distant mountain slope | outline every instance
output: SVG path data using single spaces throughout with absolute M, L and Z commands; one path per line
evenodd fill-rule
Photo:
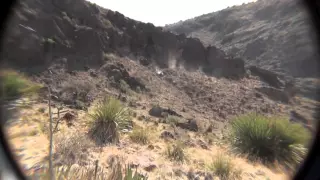
M 297 77 L 316 77 L 318 70 L 318 66 L 317 61 L 319 57 L 314 46 L 315 33 L 312 31 L 308 15 L 304 8 L 297 1 L 289 0 L 260 0 L 256 2 L 228 8 L 221 11 L 204 15 L 182 22 L 166 26 L 165 29 L 178 33 L 184 33 L 190 36 L 199 38 L 205 45 L 214 45 L 221 48 L 228 53 L 245 59 L 248 64 L 253 64 L 263 68 L 269 69 Z

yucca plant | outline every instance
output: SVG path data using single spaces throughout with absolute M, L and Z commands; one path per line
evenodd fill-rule
M 127 108 L 122 106 L 121 102 L 114 98 L 108 98 L 99 103 L 92 113 L 90 115 L 91 119 L 90 124 L 91 127 L 90 132 L 91 137 L 99 144 L 111 143 L 115 143 L 119 142 L 119 130 L 130 127 L 130 117 L 129 112 Z
M 300 162 L 303 158 L 306 152 L 306 148 L 304 146 L 308 142 L 310 135 L 306 129 L 301 125 L 296 123 L 292 123 L 287 119 L 280 117 L 266 117 L 261 115 L 255 114 L 249 114 L 247 115 L 239 116 L 232 122 L 231 129 L 231 142 L 235 149 L 242 153 L 244 153 L 255 159 L 259 159 L 265 162 L 273 162 L 276 160 L 281 163 L 288 165 L 295 165 Z

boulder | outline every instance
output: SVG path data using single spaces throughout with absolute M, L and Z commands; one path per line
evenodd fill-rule
M 263 81 L 267 83 L 271 86 L 275 88 L 281 88 L 285 85 L 283 81 L 281 81 L 278 74 L 271 71 L 254 66 L 251 66 L 247 69 L 249 69 L 252 75 L 257 76 Z
M 182 122 L 178 122 L 177 121 L 176 126 L 181 128 L 184 129 L 185 129 L 196 132 L 200 129 L 199 128 L 196 120 L 192 119 L 190 120 L 186 121 L 188 122 L 184 122 L 180 123 Z
M 285 103 L 289 103 L 290 101 L 290 96 L 288 96 L 288 94 L 282 90 L 271 87 L 259 87 L 254 89 L 258 90 L 257 91 L 265 95 L 269 98 L 275 101 L 279 101 Z
M 168 131 L 163 131 L 160 136 L 160 138 L 165 139 L 175 139 L 175 135 L 172 133 Z
M 159 106 L 156 106 L 152 107 L 149 111 L 149 115 L 161 118 L 165 117 L 169 115 L 174 116 L 181 117 L 183 116 L 179 114 L 175 111 L 169 108 L 165 109 L 167 108 L 163 108 Z

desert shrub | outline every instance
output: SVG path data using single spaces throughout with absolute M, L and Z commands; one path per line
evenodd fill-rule
M 93 147 L 93 145 L 86 135 L 75 133 L 68 137 L 65 136 L 65 135 L 57 137 L 54 143 L 55 149 L 54 153 L 55 152 L 54 156 L 55 162 L 64 165 L 71 165 L 73 164 L 86 165 L 87 160 L 88 149 L 92 147 Z
M 149 138 L 150 134 L 147 129 L 141 128 L 134 128 L 132 132 L 129 136 L 131 140 L 132 141 L 136 143 L 145 144 L 147 144 L 149 142 Z
M 18 98 L 24 95 L 28 95 L 33 94 L 39 90 L 42 86 L 38 84 L 32 82 L 27 79 L 21 74 L 12 70 L 3 70 L 1 73 L 2 86 L 1 93 L 1 99 L 8 100 Z
M 178 142 L 175 144 L 167 147 L 166 152 L 167 157 L 171 160 L 173 160 L 179 162 L 183 162 L 187 160 L 187 157 L 185 152 L 184 149 L 185 148 L 183 143 L 182 142 Z
M 230 158 L 227 157 L 222 155 L 223 154 L 218 154 L 214 159 L 212 163 L 208 165 L 208 170 L 212 172 L 216 175 L 222 180 L 234 179 L 238 179 L 241 177 L 241 173 L 242 173 L 241 169 L 236 169 L 230 159 Z
M 111 143 L 115 143 L 119 141 L 119 130 L 130 127 L 130 117 L 128 109 L 122 105 L 120 101 L 114 98 L 110 98 L 102 101 L 97 106 L 90 115 L 91 119 L 90 124 L 90 134 L 93 139 L 99 144 Z
M 265 162 L 273 162 L 276 160 L 281 163 L 288 165 L 297 165 L 303 158 L 307 150 L 304 146 L 308 141 L 310 135 L 306 129 L 301 125 L 296 123 L 292 123 L 288 120 L 280 117 L 272 117 L 270 118 L 255 114 L 249 114 L 247 115 L 239 116 L 232 122 L 231 131 L 231 142 L 235 149 L 242 153 L 248 154 L 250 158 L 258 158 Z
M 91 82 L 82 80 L 80 79 L 75 79 L 71 78 L 61 83 L 62 93 L 63 91 L 61 98 L 65 101 L 72 101 L 75 99 L 79 101 L 86 102 L 88 101 L 88 95 L 90 91 L 94 88 L 94 86 Z M 77 97 L 74 97 L 75 96 Z

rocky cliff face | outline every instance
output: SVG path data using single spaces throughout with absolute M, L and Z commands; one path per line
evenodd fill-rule
M 230 77 L 233 76 L 242 76 L 244 73 L 243 60 L 230 58 L 222 51 L 214 47 L 205 48 L 199 39 L 189 38 L 182 35 L 178 35 L 165 31 L 160 27 L 135 21 L 126 17 L 120 13 L 105 9 L 83 0 L 31 0 L 29 1 L 22 1 L 18 4 L 14 13 L 8 24 L 7 36 L 3 44 L 3 60 L 11 65 L 22 67 L 27 67 L 28 70 L 43 70 L 51 64 L 59 60 L 67 61 L 68 67 L 73 70 L 81 69 L 86 67 L 99 66 L 106 60 L 104 56 L 105 53 L 114 53 L 121 56 L 126 56 L 133 60 L 141 60 L 148 61 L 145 64 L 153 63 L 160 67 L 184 67 L 190 70 L 196 70 L 202 67 L 207 67 L 206 72 Z
M 246 64 L 255 65 L 259 67 L 275 71 L 284 74 L 296 77 L 318 77 L 318 63 L 319 55 L 316 49 L 315 39 L 315 34 L 310 24 L 308 14 L 300 2 L 296 0 L 259 0 L 259 1 L 239 6 L 230 7 L 221 11 L 203 15 L 183 22 L 179 22 L 165 27 L 165 29 L 178 33 L 183 33 L 189 36 L 198 38 L 206 45 L 214 45 L 224 50 L 227 54 L 231 54 L 245 59 Z

